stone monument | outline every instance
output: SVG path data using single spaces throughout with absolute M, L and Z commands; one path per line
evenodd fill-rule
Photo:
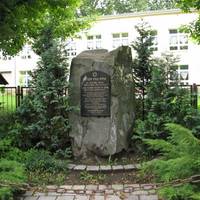
M 70 105 L 79 108 L 69 114 L 69 118 L 71 129 L 70 136 L 72 140 L 73 156 L 84 158 L 93 154 L 100 156 L 105 156 L 112 155 L 128 148 L 128 143 L 129 137 L 132 131 L 134 120 L 134 87 L 131 68 L 132 62 L 131 49 L 125 46 L 109 52 L 105 49 L 85 51 L 80 54 L 72 60 L 70 72 L 70 89 L 69 91 Z

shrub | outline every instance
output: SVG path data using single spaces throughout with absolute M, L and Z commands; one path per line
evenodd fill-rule
M 27 151 L 25 156 L 25 160 L 24 163 L 27 170 L 31 171 L 35 172 L 33 171 L 47 172 L 56 173 L 64 171 L 67 171 L 67 166 L 68 162 L 65 160 L 61 160 L 57 159 L 48 152 L 49 151 L 41 150 L 32 149 L 28 151 Z
M 32 73 L 31 90 L 29 95 L 27 95 L 17 112 L 17 121 L 15 129 L 16 139 L 20 148 L 28 149 L 31 148 L 42 148 L 54 152 L 60 149 L 65 149 L 69 144 L 69 138 L 68 134 L 69 130 L 68 114 L 71 109 L 68 104 L 68 98 L 65 94 L 68 86 L 68 66 L 66 53 L 63 46 L 59 42 L 58 40 L 52 38 L 52 30 L 50 27 L 46 27 L 41 33 L 40 37 L 35 41 L 34 48 L 41 58 L 39 62 L 36 70 Z
M 150 174 L 154 173 L 156 181 L 165 183 L 169 183 L 174 180 L 179 179 L 185 179 L 200 173 L 200 140 L 196 138 L 190 130 L 179 125 L 175 124 L 167 124 L 166 129 L 170 134 L 167 141 L 160 139 L 146 139 L 144 140 L 147 145 L 150 145 L 150 148 L 154 150 L 159 150 L 161 156 L 157 159 L 146 163 L 146 164 L 143 168 L 144 173 Z M 176 187 L 172 186 L 165 187 L 160 190 L 161 195 L 168 200 L 178 200 L 199 199 L 200 195 L 199 188 L 200 184 L 183 183 L 182 185 Z
M 200 112 L 192 108 L 190 94 L 189 90 L 179 87 L 179 81 L 174 78 L 173 83 L 169 78 L 172 74 L 176 74 L 174 63 L 174 59 L 169 56 L 164 56 L 162 59 L 158 60 L 154 67 L 152 71 L 152 77 L 147 87 L 147 93 L 145 99 L 145 115 L 144 119 L 137 119 L 134 131 L 133 139 L 138 150 L 144 152 L 153 153 L 146 150 L 146 146 L 143 142 L 143 139 L 147 138 L 151 139 L 166 138 L 168 134 L 164 128 L 166 123 L 178 123 L 186 126 L 186 127 L 191 129 L 194 134 L 198 137 L 200 137 L 200 127 L 199 123 L 200 119 Z

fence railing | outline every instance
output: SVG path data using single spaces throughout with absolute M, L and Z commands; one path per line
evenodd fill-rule
M 20 106 L 24 96 L 29 92 L 31 88 L 29 87 L 23 87 L 17 86 L 19 87 L 0 87 L 0 113 L 8 113 L 13 112 L 17 109 L 16 108 Z
M 0 87 L 0 113 L 4 113 L 13 112 L 17 109 L 16 108 L 20 106 L 23 100 L 24 96 L 26 96 L 28 92 L 31 92 L 31 88 L 29 87 L 23 87 L 17 86 L 19 87 Z M 191 105 L 196 109 L 200 108 L 200 85 L 192 84 L 194 85 L 182 85 L 179 87 L 186 88 L 190 91 L 191 101 Z M 65 94 L 67 94 L 67 90 L 66 89 Z

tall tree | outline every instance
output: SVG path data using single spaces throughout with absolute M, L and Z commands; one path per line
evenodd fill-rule
M 137 11 L 146 10 L 147 8 L 147 0 L 139 0 L 141 1 L 135 0 L 84 0 L 83 3 L 83 5 L 81 7 L 81 12 L 83 15 L 87 15 L 93 13 L 95 13 L 105 15 L 117 13 L 125 13 Z
M 190 34 L 191 37 L 196 40 L 199 45 L 200 43 L 200 15 L 199 15 L 197 20 L 192 22 L 189 26 L 187 26 L 183 27 L 183 30 Z M 200 0 L 189 0 L 191 1 L 185 0 L 177 0 L 178 4 L 178 5 L 183 11 L 188 12 L 193 12 L 195 9 L 198 14 L 199 14 L 200 8 Z
M 23 140 L 24 147 L 42 147 L 54 151 L 64 149 L 67 147 L 67 142 L 69 142 L 68 135 L 69 126 L 68 119 L 69 106 L 68 105 L 68 98 L 65 94 L 68 84 L 67 80 L 68 78 L 68 66 L 66 58 L 67 58 L 66 53 L 63 47 L 58 40 L 54 39 L 53 30 L 52 25 L 46 27 L 41 31 L 40 35 L 35 42 L 34 49 L 40 57 L 37 68 L 32 74 L 31 86 L 32 88 L 31 93 L 27 95 L 22 104 L 19 108 L 17 114 L 19 123 L 22 124 L 22 128 L 19 132 L 19 140 Z
M 4 54 L 8 54 L 13 55 L 17 53 L 29 39 L 37 37 L 40 31 L 45 25 L 48 20 L 46 19 L 51 19 L 55 25 L 53 34 L 60 37 L 69 35 L 79 30 L 79 29 L 83 24 L 83 20 L 78 19 L 76 12 L 81 0 L 41 0 L 1 0 L 0 3 L 0 49 Z
M 148 9 L 151 10 L 155 10 L 170 9 L 175 8 L 177 7 L 176 2 L 176 0 L 148 0 Z
M 146 88 L 151 78 L 151 74 L 153 65 L 154 63 L 152 59 L 153 51 L 152 47 L 153 43 L 153 38 L 152 36 L 154 32 L 148 24 L 144 22 L 143 22 L 135 27 L 139 35 L 138 36 L 134 42 L 132 46 L 136 53 L 136 57 L 133 61 L 133 72 L 134 78 L 136 82 L 136 87 L 141 94 L 142 101 L 143 103 L 142 107 L 143 113 L 143 118 L 144 116 L 144 97 L 146 93 Z
M 133 12 L 149 10 L 153 10 L 168 9 L 176 8 L 176 0 L 83 0 L 83 4 L 80 9 L 82 14 L 85 15 L 92 14 L 90 13 L 95 13 L 104 15 L 113 14 L 117 13 L 117 14 Z

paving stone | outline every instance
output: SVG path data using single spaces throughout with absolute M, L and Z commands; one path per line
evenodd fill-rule
M 112 169 L 110 165 L 101 165 L 100 167 L 100 171 L 111 171 L 111 169 Z
M 96 171 L 94 172 L 99 171 L 100 167 L 99 169 L 99 166 L 87 166 L 86 171 Z
M 57 197 L 55 196 L 41 196 L 37 199 L 40 200 L 56 200 Z
M 87 190 L 85 193 L 89 195 L 91 195 L 95 192 L 92 190 Z
M 106 200 L 121 200 L 121 198 L 119 196 L 115 195 L 108 195 L 106 198 Z
M 156 195 L 141 195 L 140 198 L 140 200 L 158 200 L 158 196 Z
M 89 196 L 81 195 L 76 195 L 74 199 L 75 200 L 89 200 Z
M 68 195 L 66 196 L 60 196 L 55 200 L 74 200 L 75 198 L 75 196 L 71 195 L 70 196 Z
M 53 191 L 56 191 L 58 187 L 59 186 L 53 185 L 50 185 L 46 186 L 46 189 Z
M 106 189 L 108 190 L 105 190 L 105 194 L 114 194 L 114 190 L 110 189 Z
M 80 170 L 85 170 L 87 166 L 85 165 L 77 165 L 73 168 L 73 170 L 82 171 Z
M 98 188 L 98 190 L 105 191 L 103 190 L 108 189 L 107 185 L 99 185 Z
M 132 192 L 132 188 L 128 188 L 123 190 L 125 191 L 123 192 L 127 193 L 131 193 Z
M 154 185 L 152 184 L 144 184 L 142 185 L 143 189 L 148 190 L 155 188 L 154 187 Z
M 48 196 L 59 196 L 60 194 L 61 193 L 53 192 L 48 192 Z
M 97 190 L 98 186 L 96 185 L 86 185 L 86 188 L 84 189 L 89 190 Z
M 95 196 L 94 200 L 105 200 L 105 197 L 103 196 L 95 195 Z
M 72 190 L 84 190 L 85 189 L 85 185 L 73 185 L 72 188 Z
M 65 191 L 65 189 L 59 189 L 61 188 L 57 189 L 57 193 L 64 193 Z
M 73 193 L 64 193 L 60 196 L 66 196 L 64 197 L 69 196 L 75 196 L 77 194 Z
M 135 195 L 129 195 L 127 199 L 125 200 L 139 200 L 139 197 Z
M 25 196 L 32 196 L 33 192 L 34 191 L 27 191 L 22 195 Z
M 75 193 L 74 190 L 67 190 L 67 193 L 74 194 Z
M 131 170 L 136 168 L 137 167 L 133 164 L 127 164 L 129 165 L 124 165 L 124 169 L 127 170 Z
M 116 171 L 120 170 L 124 170 L 124 169 L 123 165 L 114 165 L 116 166 L 112 166 L 112 170 Z
M 148 192 L 143 190 L 140 190 L 132 192 L 133 195 L 147 195 L 148 193 Z
M 156 194 L 156 190 L 154 189 L 150 190 L 148 190 L 148 194 Z
M 124 184 L 124 188 L 140 188 L 140 185 L 138 184 Z
M 118 184 L 114 184 L 113 186 L 112 184 L 112 189 L 117 190 L 123 190 L 123 185 L 121 184 L 122 185 Z
M 68 169 L 73 170 L 76 165 L 74 164 L 68 164 L 67 168 L 68 166 Z
M 39 197 L 35 197 L 31 196 L 33 197 L 29 196 L 28 198 L 28 196 L 23 199 L 25 200 L 37 200 L 38 198 Z
M 34 191 L 33 196 L 47 196 L 48 192 L 35 192 Z
M 72 189 L 72 185 L 63 185 L 59 187 L 60 189 L 71 190 Z

